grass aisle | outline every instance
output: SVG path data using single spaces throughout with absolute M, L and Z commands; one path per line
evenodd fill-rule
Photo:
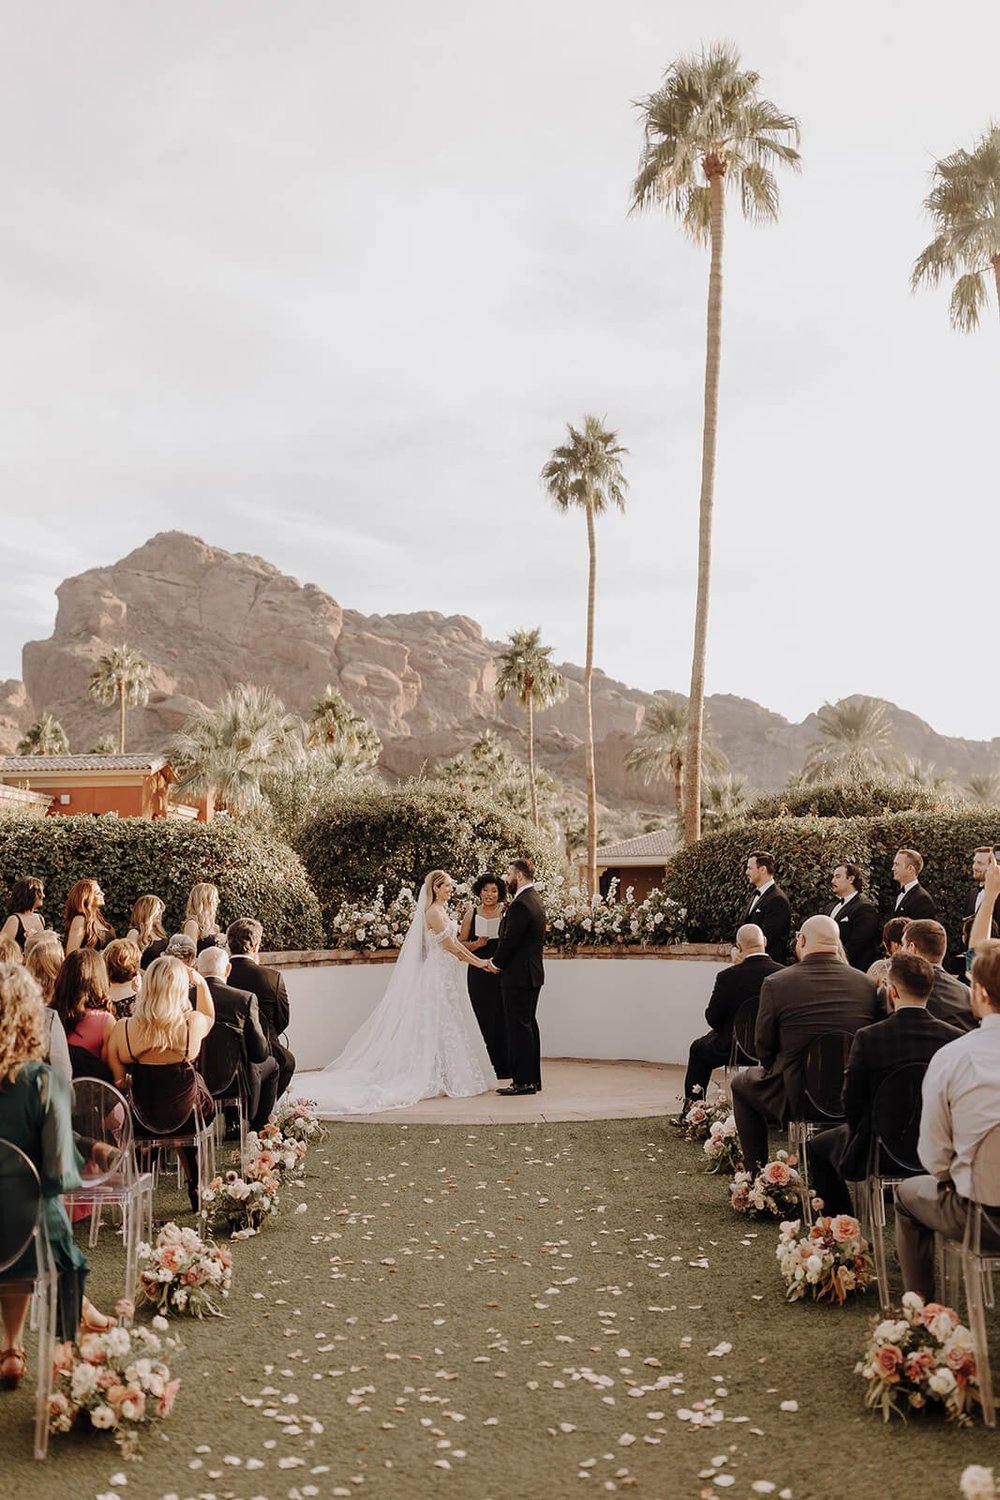
M 473 1500 L 597 1495 L 624 1490 L 658 1500 L 791 1494 L 794 1500 L 881 1500 L 888 1495 L 952 1500 L 965 1464 L 994 1461 L 994 1438 L 919 1420 L 886 1428 L 863 1408 L 863 1386 L 852 1371 L 875 1299 L 843 1309 L 784 1304 L 774 1259 L 776 1228 L 740 1220 L 727 1206 L 724 1181 L 703 1174 L 697 1149 L 678 1142 L 660 1120 L 487 1127 L 333 1126 L 326 1145 L 312 1148 L 305 1188 L 285 1190 L 282 1217 L 257 1239 L 236 1246 L 235 1283 L 225 1322 L 174 1322 L 187 1346 L 176 1367 L 183 1382 L 174 1415 L 145 1445 L 142 1461 L 126 1466 L 97 1434 L 54 1438 L 47 1466 L 30 1461 L 28 1393 L 0 1397 L 0 1432 L 9 1491 L 26 1500 L 58 1493 L 137 1500 L 166 1496 L 280 1500 L 353 1495 L 405 1500 L 430 1494 Z M 106 1239 L 94 1266 L 93 1293 L 107 1304 L 117 1263 Z

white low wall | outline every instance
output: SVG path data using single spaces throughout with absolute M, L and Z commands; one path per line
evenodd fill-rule
M 705 1031 L 704 1012 L 720 962 L 678 957 L 650 959 L 562 958 L 546 962 L 546 981 L 538 1004 L 543 1056 L 686 1063 L 690 1041 Z M 289 1042 L 300 1070 L 318 1069 L 336 1057 L 354 1031 L 367 1018 L 383 994 L 391 972 L 385 964 L 356 962 L 302 967 L 282 967 L 290 999 Z

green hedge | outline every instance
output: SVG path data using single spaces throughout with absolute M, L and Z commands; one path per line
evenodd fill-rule
M 496 805 L 437 783 L 416 782 L 385 789 L 370 787 L 343 796 L 305 827 L 296 843 L 320 904 L 329 937 L 332 917 L 346 900 L 370 900 L 380 883 L 390 897 L 405 883 L 417 889 L 429 870 L 443 867 L 458 880 L 470 880 L 489 868 L 500 874 L 511 858 L 531 857 L 540 872 L 557 873 L 562 863 L 558 848 L 523 819 Z
M 981 809 L 958 813 L 901 813 L 868 821 L 868 836 L 872 854 L 873 878 L 880 892 L 882 910 L 892 908 L 898 888 L 891 879 L 891 865 L 896 849 L 910 846 L 922 853 L 925 863 L 920 879 L 935 899 L 937 915 L 948 931 L 950 949 L 957 949 L 961 928 L 961 920 L 972 885 L 971 864 L 973 851 L 978 845 L 1000 844 L 1000 814 L 996 810 Z
M 882 816 L 898 811 L 947 811 L 953 804 L 947 796 L 891 777 L 854 777 L 791 787 L 774 794 L 763 795 L 753 800 L 740 815 L 752 820 L 768 820 L 781 817 L 804 817 L 808 816 L 849 818 Z
M 132 904 L 140 894 L 158 894 L 165 902 L 168 931 L 180 927 L 190 886 L 199 881 L 211 881 L 220 888 L 220 922 L 224 925 L 239 916 L 254 916 L 264 925 L 264 946 L 273 949 L 318 947 L 322 944 L 322 926 L 318 904 L 298 856 L 286 845 L 236 819 L 219 818 L 208 824 L 109 816 L 96 817 L 0 818 L 0 882 L 5 903 L 13 879 L 26 873 L 40 876 L 46 885 L 45 915 L 49 924 L 61 932 L 63 908 L 68 890 L 78 878 L 98 878 L 106 894 L 106 915 L 119 933 L 125 933 Z

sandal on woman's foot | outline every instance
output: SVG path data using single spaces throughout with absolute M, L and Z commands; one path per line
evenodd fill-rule
M 10 1348 L 0 1352 L 0 1389 L 9 1390 L 15 1389 L 27 1373 L 28 1364 L 27 1355 L 24 1349 Z
M 117 1319 L 110 1315 L 103 1314 L 88 1298 L 84 1297 L 82 1305 L 82 1313 L 80 1323 L 81 1332 L 94 1333 L 104 1333 L 117 1326 Z

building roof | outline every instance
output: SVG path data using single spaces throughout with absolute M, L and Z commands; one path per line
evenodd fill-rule
M 599 847 L 597 851 L 597 860 L 600 865 L 626 864 L 634 860 L 642 860 L 665 859 L 673 853 L 678 842 L 675 833 L 664 829 L 651 832 L 630 839 Z
M 9 755 L 0 757 L 0 775 L 24 774 L 29 775 L 45 772 L 65 773 L 93 771 L 98 772 L 142 772 L 155 773 L 168 765 L 167 757 L 163 755 L 132 755 L 68 754 L 64 755 Z

